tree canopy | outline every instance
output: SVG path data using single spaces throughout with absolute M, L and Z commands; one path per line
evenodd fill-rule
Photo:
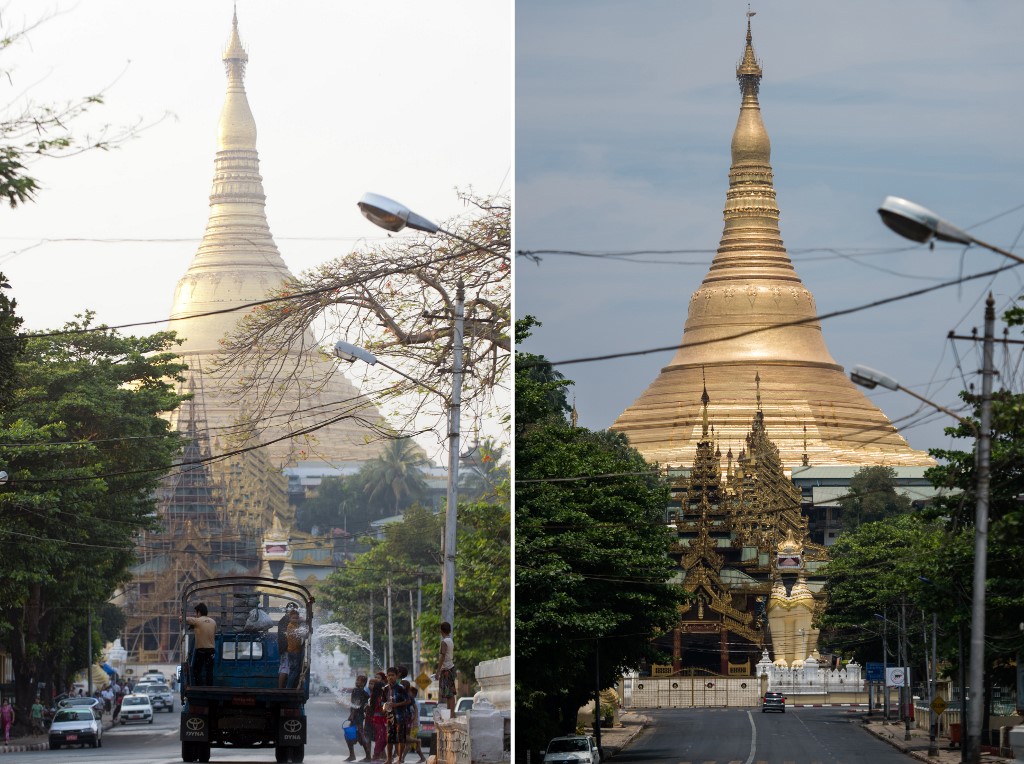
M 564 381 L 541 356 L 516 352 L 516 713 L 517 747 L 522 751 L 543 746 L 550 736 L 575 731 L 577 709 L 594 695 L 596 667 L 602 688 L 612 686 L 621 672 L 658 658 L 650 641 L 675 623 L 682 591 L 668 583 L 675 570 L 667 553 L 670 540 L 664 524 L 669 487 L 621 434 L 572 427 L 565 419 Z M 528 319 L 517 322 L 517 343 L 522 342 L 535 321 Z
M 418 620 L 423 642 L 421 653 L 429 661 L 436 660 L 441 592 L 441 540 L 445 518 L 416 505 L 405 512 L 402 521 L 386 526 L 383 540 L 366 539 L 369 550 L 344 564 L 320 585 L 318 595 L 321 605 L 333 613 L 334 621 L 346 624 L 351 630 L 368 638 L 371 619 L 374 625 L 377 668 L 382 666 L 387 629 L 385 594 L 390 584 L 392 594 L 395 661 L 411 667 L 413 630 L 411 624 L 418 610 L 418 596 L 422 592 L 422 617 Z M 458 506 L 456 586 L 454 631 L 458 670 L 470 679 L 477 663 L 510 654 L 510 545 L 511 527 L 508 506 L 485 503 L 463 503 Z M 369 658 L 364 653 L 352 655 L 354 667 Z M 410 614 L 410 592 L 414 605 Z
M 11 477 L 0 493 L 0 545 L 4 563 L 0 568 L 0 638 L 14 660 L 17 700 L 27 708 L 34 690 L 31 681 L 50 681 L 61 686 L 77 665 L 69 665 L 72 635 L 83 632 L 88 607 L 102 605 L 129 576 L 129 567 L 134 564 L 136 532 L 153 526 L 154 492 L 181 445 L 180 437 L 162 416 L 181 403 L 171 384 L 184 368 L 170 349 L 175 344 L 173 333 L 158 333 L 148 337 L 122 337 L 114 330 L 93 326 L 90 314 L 56 332 L 27 336 L 25 350 L 16 360 L 16 384 L 9 403 L 0 413 L 0 462 Z
M 851 479 L 847 495 L 840 500 L 844 530 L 854 530 L 863 523 L 873 522 L 908 512 L 911 507 L 911 500 L 906 496 L 898 493 L 895 486 L 896 472 L 891 466 L 869 466 L 859 470 Z
M 980 395 L 967 391 L 960 395 L 975 410 L 970 420 L 947 429 L 947 433 L 965 441 L 965 449 L 933 449 L 930 453 L 941 462 L 925 474 L 935 486 L 946 489 L 921 512 L 885 516 L 842 534 L 830 550 L 831 560 L 826 568 L 828 605 L 820 619 L 825 638 L 832 646 L 852 652 L 859 660 L 882 660 L 877 614 L 894 613 L 905 604 L 912 624 L 938 614 L 940 663 L 955 670 L 959 663 L 959 639 L 968 653 L 973 586 L 976 504 L 976 479 L 975 433 L 980 425 Z M 1014 685 L 1013 663 L 1024 649 L 1024 636 L 1019 627 L 1024 606 L 1024 590 L 1020 571 L 1024 569 L 1024 438 L 1024 395 L 1005 389 L 994 391 L 992 404 L 991 479 L 988 508 L 989 524 L 986 579 L 985 684 Z M 910 641 L 912 661 L 923 670 L 924 657 L 915 639 Z M 1010 326 L 1024 324 L 1024 311 L 1013 309 L 1005 317 Z

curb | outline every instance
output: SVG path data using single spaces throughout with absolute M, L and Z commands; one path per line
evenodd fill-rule
M 621 742 L 611 746 L 605 745 L 601 745 L 606 752 L 603 760 L 611 759 L 629 745 L 651 722 L 650 718 L 646 716 L 637 714 L 639 724 L 622 739 Z
M 43 734 L 41 742 L 24 743 L 0 744 L 0 756 L 5 754 L 27 752 L 42 751 L 46 751 L 50 750 L 49 741 L 47 736 Z M 103 730 L 104 734 L 114 727 L 115 723 L 111 720 L 103 720 Z
M 34 751 L 42 751 L 49 750 L 49 744 L 47 739 L 42 742 L 27 744 L 4 744 L 0 745 L 0 755 L 11 753 L 16 753 Z

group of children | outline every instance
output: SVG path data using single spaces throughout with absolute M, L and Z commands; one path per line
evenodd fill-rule
M 345 761 L 355 761 L 355 746 L 357 742 L 362 746 L 366 755 L 364 761 L 383 761 L 387 764 L 395 764 L 403 761 L 406 753 L 417 752 L 420 762 L 425 762 L 418 740 L 418 711 L 416 703 L 417 688 L 405 678 L 408 672 L 404 667 L 389 667 L 386 672 L 378 672 L 368 683 L 365 675 L 358 676 L 350 700 L 350 711 L 348 723 L 356 729 L 355 740 L 347 735 L 346 740 L 349 750 L 349 756 Z
M 386 672 L 378 672 L 368 683 L 366 675 L 358 676 L 350 698 L 349 725 L 355 728 L 357 734 L 345 736 L 349 751 L 348 762 L 355 762 L 355 745 L 358 741 L 366 753 L 364 761 L 383 761 L 387 764 L 402 764 L 406 753 L 417 752 L 420 762 L 426 762 L 418 738 L 419 717 L 416 699 L 418 688 L 407 679 L 408 671 L 405 667 L 389 667 Z M 450 623 L 445 622 L 440 625 L 441 639 L 436 675 L 440 689 L 439 698 L 453 714 L 455 701 L 455 673 Z

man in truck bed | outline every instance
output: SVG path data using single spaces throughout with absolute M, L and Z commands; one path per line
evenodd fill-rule
M 215 649 L 216 622 L 208 616 L 208 610 L 205 603 L 201 602 L 195 605 L 196 617 L 186 617 L 189 628 L 193 629 L 195 634 L 195 645 L 192 666 L 192 676 L 195 683 L 209 686 L 213 684 L 213 673 Z

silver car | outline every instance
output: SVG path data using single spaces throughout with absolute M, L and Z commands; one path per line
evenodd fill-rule
M 165 684 L 153 684 L 151 685 L 146 685 L 143 691 L 148 695 L 151 701 L 154 711 L 159 708 L 163 708 L 170 712 L 174 712 L 174 696 L 169 686 Z

